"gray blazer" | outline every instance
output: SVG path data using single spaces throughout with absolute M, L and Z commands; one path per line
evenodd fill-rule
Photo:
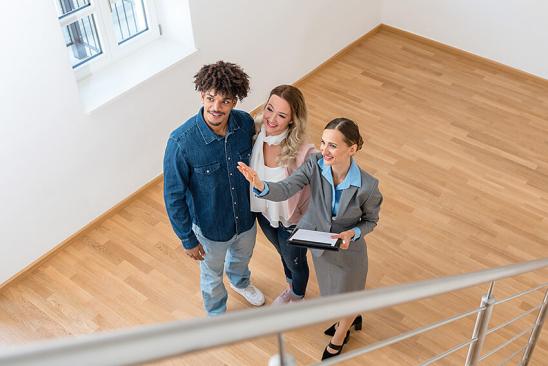
M 299 222 L 297 228 L 337 233 L 357 227 L 361 230 L 361 237 L 350 245 L 365 244 L 364 236 L 372 231 L 378 223 L 380 207 L 382 200 L 382 196 L 378 188 L 378 180 L 361 169 L 361 188 L 351 186 L 343 191 L 339 205 L 339 210 L 336 217 L 332 217 L 332 191 L 331 184 L 322 176 L 322 172 L 317 162 L 322 158 L 321 152 L 310 156 L 306 162 L 289 177 L 278 183 L 268 182 L 269 192 L 263 198 L 273 201 L 284 201 L 299 191 L 306 185 L 310 186 L 311 194 L 308 209 Z M 324 252 L 320 250 L 313 250 L 314 255 L 319 256 Z

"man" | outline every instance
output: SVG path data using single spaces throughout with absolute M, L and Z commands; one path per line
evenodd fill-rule
M 252 138 L 255 132 L 253 120 L 248 113 L 233 109 L 238 101 L 246 97 L 249 90 L 249 77 L 237 64 L 220 61 L 214 64 L 204 65 L 194 77 L 195 88 L 200 94 L 203 106 L 197 114 L 170 134 L 164 158 L 164 196 L 167 212 L 175 233 L 181 240 L 186 253 L 190 258 L 200 261 L 200 281 L 205 310 L 210 316 L 222 314 L 226 311 L 227 292 L 223 283 L 223 269 L 225 270 L 231 287 L 253 305 L 260 306 L 264 304 L 264 294 L 250 283 L 250 272 L 248 266 L 254 248 L 256 232 L 255 218 L 250 210 L 248 182 L 236 169 L 238 161 L 249 163 L 252 147 Z

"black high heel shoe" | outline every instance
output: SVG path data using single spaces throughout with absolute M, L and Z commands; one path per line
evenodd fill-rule
M 350 331 L 347 331 L 345 338 L 342 345 L 336 345 L 331 342 L 326 347 L 323 352 L 321 360 L 323 361 L 323 360 L 340 355 L 344 346 L 348 342 L 350 335 Z M 328 347 L 336 351 L 335 353 L 332 353 L 328 351 Z
M 350 327 L 351 329 L 353 326 L 356 331 L 360 331 L 362 328 L 362 324 L 363 320 L 361 315 L 358 315 L 354 320 Z M 334 335 L 336 331 L 336 327 L 338 323 L 334 323 L 333 325 L 324 331 L 324 335 L 334 336 Z

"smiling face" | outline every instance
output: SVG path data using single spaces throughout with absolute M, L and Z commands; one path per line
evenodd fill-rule
M 285 99 L 273 94 L 268 100 L 263 113 L 263 121 L 266 133 L 267 136 L 278 135 L 287 129 L 292 118 L 291 108 L 289 104 Z
M 235 107 L 237 100 L 233 97 L 219 94 L 214 90 L 210 90 L 204 93 L 201 93 L 201 97 L 204 108 L 203 115 L 204 119 L 209 126 L 214 130 L 222 129 L 226 128 L 231 110 Z
M 345 167 L 350 164 L 351 157 L 357 152 L 357 145 L 348 146 L 342 133 L 336 129 L 326 129 L 323 131 L 320 148 L 325 164 L 335 167 Z

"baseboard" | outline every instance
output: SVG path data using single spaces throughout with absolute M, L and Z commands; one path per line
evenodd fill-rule
M 297 87 L 304 82 L 310 77 L 318 72 L 323 68 L 342 56 L 352 49 L 358 44 L 369 38 L 377 33 L 381 28 L 383 24 L 379 24 L 372 29 L 368 32 L 357 39 L 339 51 L 322 63 L 293 83 L 293 85 Z
M 141 187 L 129 196 L 118 203 L 110 209 L 93 220 L 76 232 L 67 238 L 18 272 L 0 285 L 0 291 L 7 285 L 15 283 L 17 280 L 22 278 L 25 274 L 29 273 L 75 239 L 81 235 L 94 228 L 121 209 L 125 207 L 135 199 L 139 195 L 152 186 L 160 182 L 163 178 L 163 173 Z
M 422 43 L 454 54 L 463 57 L 465 57 L 474 61 L 482 63 L 495 68 L 499 70 L 513 74 L 519 77 L 526 78 L 529 80 L 542 83 L 548 86 L 548 79 L 544 78 L 510 66 L 501 63 L 469 52 L 419 35 L 385 24 L 380 24 L 380 31 L 384 31 L 393 33 Z
M 377 33 L 381 27 L 381 23 L 365 34 L 361 36 L 339 51 L 332 56 L 299 79 L 292 83 L 293 86 L 297 87 L 310 77 L 318 72 L 327 65 L 346 53 L 358 44 Z M 262 109 L 264 105 L 261 104 L 249 112 L 252 116 L 256 116 Z

